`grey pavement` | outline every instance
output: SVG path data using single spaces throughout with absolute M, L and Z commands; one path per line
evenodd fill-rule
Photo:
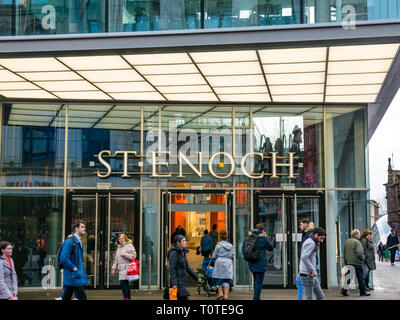
M 339 292 L 339 288 L 331 288 L 324 290 L 325 300 L 400 300 L 400 262 L 397 261 L 395 266 L 391 266 L 390 262 L 377 262 L 377 269 L 373 273 L 375 290 L 370 292 L 371 297 L 360 297 L 358 290 L 352 289 L 349 291 L 350 297 L 342 297 Z M 297 289 L 263 289 L 261 297 L 262 300 L 297 300 Z M 19 298 L 22 300 L 52 300 L 56 297 L 60 297 L 61 291 L 57 290 L 25 291 L 20 291 Z M 89 300 L 122 300 L 122 295 L 120 290 L 87 290 L 86 292 Z M 132 290 L 132 300 L 162 300 L 162 292 L 158 290 L 154 291 L 140 290 Z M 248 288 L 233 288 L 230 294 L 230 300 L 251 300 L 253 293 L 252 289 Z M 197 292 L 197 287 L 189 288 L 191 295 L 190 300 L 204 300 L 215 301 L 215 294 L 208 297 L 202 289 L 200 296 Z

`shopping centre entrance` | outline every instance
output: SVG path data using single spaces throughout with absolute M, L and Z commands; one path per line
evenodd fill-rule
M 163 262 L 161 270 L 162 283 L 165 285 L 168 278 L 168 252 L 174 237 L 178 234 L 185 235 L 187 240 L 188 258 L 189 266 L 196 272 L 200 272 L 204 256 L 196 254 L 197 249 L 200 245 L 201 239 L 206 229 L 211 233 L 214 224 L 217 232 L 226 229 L 228 232 L 228 241 L 232 242 L 233 232 L 232 201 L 232 193 L 223 191 L 184 191 L 177 191 L 161 191 L 163 215 L 162 216 L 162 252 Z M 187 284 L 190 286 L 197 286 L 196 282 L 189 277 Z
M 254 220 L 255 224 L 262 222 L 266 224 L 266 232 L 268 237 L 275 249 L 271 252 L 267 251 L 267 269 L 264 280 L 264 287 L 271 288 L 296 288 L 296 278 L 298 273 L 299 259 L 298 251 L 301 243 L 302 234 L 299 227 L 300 219 L 307 218 L 317 226 L 325 226 L 324 209 L 324 195 L 315 191 L 298 193 L 293 192 L 284 192 L 280 191 L 274 192 L 269 191 L 264 193 L 260 191 L 256 191 L 254 195 L 254 201 L 255 215 Z M 325 244 L 321 246 L 318 259 L 320 281 L 322 286 L 326 288 L 326 250 Z
M 119 191 L 83 190 L 72 190 L 68 192 L 66 227 L 66 235 L 70 235 L 72 222 L 77 219 L 83 219 L 86 223 L 86 234 L 82 239 L 85 247 L 84 262 L 89 281 L 88 287 L 95 289 L 103 289 L 119 287 L 118 273 L 113 276 L 111 270 L 117 247 L 117 237 L 122 233 L 126 234 L 133 242 L 137 253 L 137 257 L 140 257 L 139 250 L 139 193 L 134 191 L 129 191 L 123 190 Z

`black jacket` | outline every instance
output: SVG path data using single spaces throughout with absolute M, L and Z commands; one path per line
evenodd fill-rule
M 186 284 L 185 284 L 187 277 L 186 273 L 190 275 L 191 277 L 197 281 L 199 278 L 197 274 L 189 267 L 188 262 L 186 255 L 188 251 L 187 249 L 182 249 L 177 246 L 172 246 L 169 252 L 170 274 L 170 283 L 171 287 L 177 285 L 178 289 L 178 296 L 182 297 L 191 295 L 186 288 Z
M 397 235 L 394 235 L 390 234 L 387 239 L 387 244 L 388 248 L 393 247 L 391 246 L 399 245 L 399 241 Z

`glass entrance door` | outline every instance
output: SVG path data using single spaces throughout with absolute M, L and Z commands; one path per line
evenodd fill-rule
M 200 245 L 201 239 L 204 235 L 206 229 L 213 240 L 214 246 L 218 240 L 218 232 L 222 230 L 227 230 L 229 241 L 232 242 L 232 195 L 228 192 L 217 193 L 205 192 L 170 192 L 166 191 L 162 192 L 163 214 L 163 246 L 164 266 L 168 266 L 168 251 L 175 236 L 181 234 L 185 236 L 187 240 L 187 249 L 190 251 L 187 255 L 189 264 L 192 269 L 201 271 L 203 256 L 196 254 L 197 249 Z M 164 283 L 168 279 L 167 268 L 163 268 L 162 272 Z M 195 282 L 191 283 L 189 278 L 188 285 L 197 285 Z
M 117 239 L 120 234 L 125 234 L 133 241 L 137 254 L 139 258 L 139 239 L 138 198 L 136 194 L 128 194 L 105 192 L 101 193 L 97 192 L 92 193 L 88 192 L 80 193 L 74 192 L 69 194 L 70 199 L 69 203 L 66 235 L 71 234 L 71 225 L 74 220 L 79 219 L 86 221 L 86 234 L 82 239 L 85 249 L 84 258 L 84 262 L 89 281 L 88 287 L 103 289 L 110 288 L 119 285 L 118 274 L 111 276 L 111 268 L 113 264 L 117 247 Z
M 262 195 L 256 196 L 256 200 L 255 225 L 258 223 L 265 223 L 267 236 L 274 247 L 272 252 L 267 252 L 267 272 L 265 273 L 264 286 L 269 287 L 295 288 L 299 262 L 299 253 L 302 234 L 299 227 L 299 221 L 304 218 L 307 218 L 317 226 L 319 225 L 320 205 L 320 200 L 319 196 L 305 196 L 294 194 L 283 194 L 279 195 Z

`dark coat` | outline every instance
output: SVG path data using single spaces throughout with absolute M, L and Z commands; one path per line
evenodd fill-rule
M 63 282 L 64 286 L 71 287 L 80 287 L 86 285 L 88 282 L 86 271 L 84 266 L 83 255 L 85 249 L 83 245 L 81 246 L 78 240 L 74 234 L 76 246 L 72 255 L 74 240 L 70 236 L 64 243 L 60 255 L 60 260 L 64 267 L 64 275 Z M 73 271 L 76 266 L 77 270 Z
M 370 270 L 375 270 L 376 268 L 375 257 L 375 253 L 374 246 L 372 240 L 368 239 L 369 238 L 362 237 L 360 240 L 364 250 L 365 262 L 365 263 Z
M 268 239 L 264 233 L 261 233 L 261 231 L 257 229 L 250 231 L 249 236 L 253 234 L 258 236 L 257 242 L 258 246 L 259 254 L 259 259 L 255 262 L 249 262 L 249 268 L 251 272 L 266 272 L 267 269 L 266 250 L 272 251 L 273 250 L 273 246 Z M 244 240 L 247 241 L 247 238 Z
M 390 234 L 387 239 L 387 247 L 389 248 L 396 245 L 399 245 L 399 241 L 397 235 L 394 235 Z
M 361 265 L 363 264 L 365 259 L 363 247 L 362 246 L 360 240 L 357 239 L 352 237 L 346 241 L 344 245 L 344 249 L 343 253 L 345 265 Z
M 187 274 L 188 274 L 194 279 L 198 282 L 199 276 L 189 267 L 188 262 L 186 255 L 188 251 L 187 249 L 182 249 L 177 246 L 172 246 L 169 252 L 170 274 L 170 286 L 172 287 L 176 285 L 178 288 L 178 296 L 183 297 L 191 295 L 186 288 L 186 284 Z

